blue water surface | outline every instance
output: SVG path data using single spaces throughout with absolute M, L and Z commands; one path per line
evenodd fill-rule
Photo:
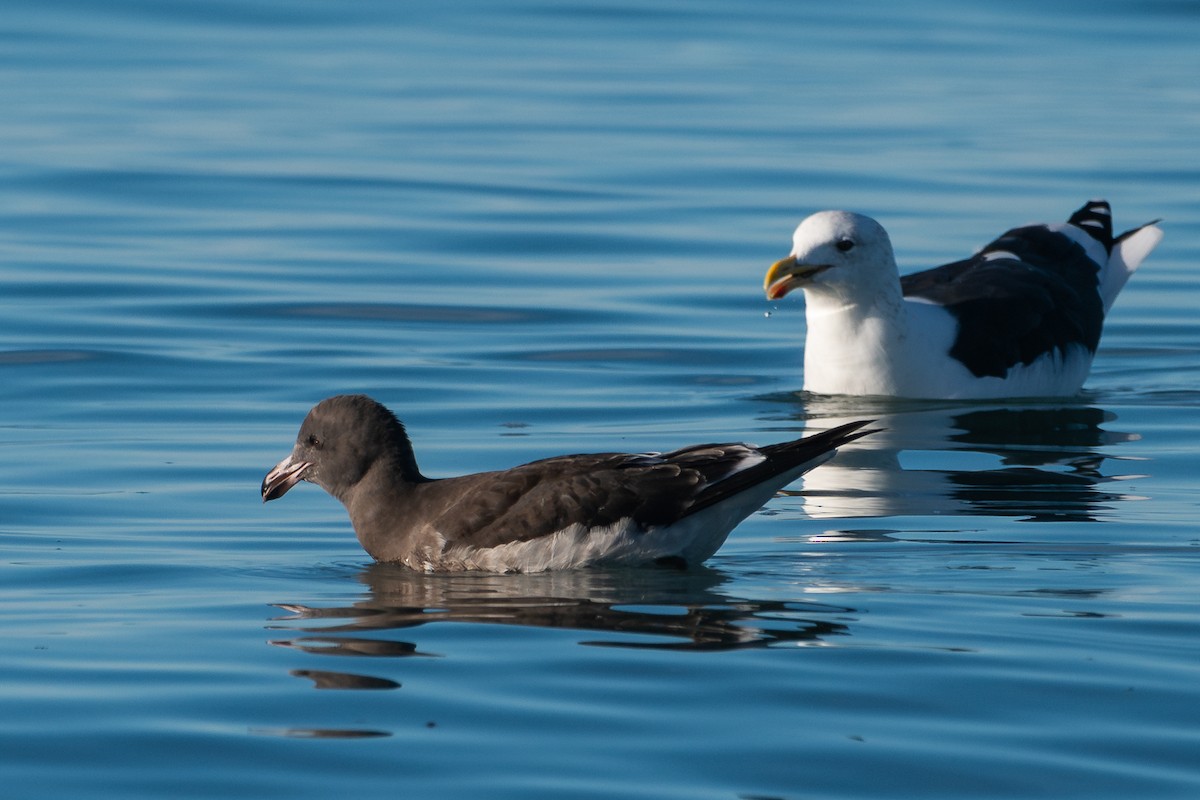
M 0 14 L 0 773 L 6 798 L 417 797 L 460 798 L 1193 798 L 1200 794 L 1199 610 L 1200 275 L 1200 9 L 1194 3 L 879 2 L 356 2 L 14 0 Z M 571 451 L 664 449 L 705 440 L 775 441 L 850 418 L 876 417 L 887 431 L 862 441 L 748 518 L 706 567 L 685 572 L 597 570 L 545 575 L 421 575 L 369 562 L 338 503 L 311 486 L 264 507 L 257 489 L 314 402 L 338 392 L 370 392 L 407 422 L 424 472 L 444 477 Z M 1059 402 L 915 403 L 822 398 L 802 394 L 803 303 L 764 301 L 760 281 L 801 217 L 825 207 L 875 215 L 890 231 L 903 270 L 956 260 L 1017 223 L 1062 219 L 1092 196 L 1108 197 L 1121 230 L 1161 217 L 1166 237 L 1114 306 L 1084 396 Z

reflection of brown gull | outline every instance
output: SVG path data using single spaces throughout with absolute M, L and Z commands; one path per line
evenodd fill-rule
M 271 643 L 277 646 L 291 648 L 306 652 L 333 655 L 392 658 L 422 654 L 416 652 L 416 646 L 406 642 L 394 642 L 369 639 L 355 639 L 343 637 L 319 636 L 308 636 L 289 640 L 276 640 Z M 297 613 L 300 618 L 307 618 L 312 609 L 294 605 L 291 609 Z
M 277 736 L 287 738 L 312 739 L 350 739 L 388 737 L 392 735 L 389 731 L 362 729 L 303 728 L 256 728 L 249 731 L 254 734 L 268 736 Z
M 834 424 L 844 415 L 872 415 L 882 432 L 842 447 L 837 460 L 807 474 L 798 488 L 784 493 L 801 498 L 806 515 L 816 518 L 957 515 L 1015 516 L 1032 521 L 1083 521 L 1096 519 L 1108 505 L 1134 498 L 1107 487 L 1136 475 L 1105 474 L 1103 467 L 1112 459 L 1103 449 L 1140 438 L 1136 434 L 1115 432 L 1100 427 L 1116 418 L 1112 413 L 1092 406 L 1019 404 L 1002 407 L 909 401 L 868 400 L 860 398 L 823 398 L 807 395 L 779 397 L 802 406 L 797 416 L 819 419 L 818 428 Z
M 370 598 L 345 609 L 285 605 L 291 616 L 280 618 L 278 627 L 296 630 L 291 623 L 306 623 L 299 631 L 320 635 L 275 642 L 315 653 L 357 654 L 393 650 L 395 655 L 420 655 L 416 644 L 379 639 L 368 634 L 440 623 L 496 624 L 567 629 L 605 634 L 602 638 L 580 640 L 585 645 L 688 650 L 726 650 L 769 646 L 776 643 L 813 641 L 825 636 L 844 634 L 851 609 L 807 602 L 760 601 L 731 597 L 716 590 L 724 578 L 720 573 L 704 569 L 685 572 L 633 569 L 608 571 L 590 570 L 530 575 L 500 575 L 472 573 L 424 575 L 394 565 L 374 564 L 364 569 L 360 577 L 370 588 Z
M 400 688 L 400 683 L 387 679 L 339 672 L 316 670 L 293 670 L 290 674 L 296 677 L 307 678 L 313 681 L 315 689 L 393 689 Z

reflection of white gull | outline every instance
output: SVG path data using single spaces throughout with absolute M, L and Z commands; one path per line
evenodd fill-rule
M 878 401 L 874 403 L 853 402 L 853 413 L 874 416 L 882 432 L 840 448 L 838 459 L 815 470 L 784 494 L 800 498 L 805 515 L 818 519 L 900 516 L 972 515 L 1015 516 L 1033 520 L 1093 520 L 1105 505 L 1128 497 L 1102 487 L 1131 476 L 1102 474 L 1101 467 L 1106 458 L 1099 448 L 1139 438 L 1136 434 L 1113 432 L 1099 427 L 1115 418 L 1111 413 L 1089 406 L 1018 405 L 1006 407 L 933 405 L 928 403 Z M 805 410 L 811 419 L 815 411 L 818 428 L 835 425 L 840 419 L 824 413 L 845 411 L 846 402 L 826 402 L 814 397 Z
M 877 440 L 870 446 L 856 446 L 854 442 L 841 448 L 837 465 L 827 464 L 811 472 L 785 493 L 801 497 L 804 511 L 810 517 L 821 519 L 845 517 L 875 517 L 939 513 L 947 504 L 945 480 L 941 473 L 918 469 L 906 470 L 901 466 L 900 453 L 920 441 L 925 448 L 945 438 L 946 420 L 944 412 L 910 413 L 890 413 L 878 408 L 872 408 L 879 431 L 874 436 Z M 820 428 L 836 426 L 840 417 L 822 417 L 816 422 Z
M 795 231 L 791 255 L 770 267 L 763 286 L 769 299 L 779 299 L 797 287 L 805 291 L 807 329 L 804 362 L 804 388 L 813 393 L 921 398 L 979 398 L 1072 396 L 1078 393 L 1089 372 L 1105 316 L 1125 282 L 1163 236 L 1153 222 L 1114 238 L 1109 204 L 1092 200 L 1062 224 L 1027 226 L 1010 230 L 968 259 L 899 278 L 890 238 L 880 225 L 868 217 L 844 211 L 823 211 L 806 218 Z

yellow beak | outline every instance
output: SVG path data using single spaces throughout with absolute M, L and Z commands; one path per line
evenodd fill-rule
M 764 280 L 764 290 L 769 300 L 776 300 L 781 298 L 797 287 L 801 287 L 808 282 L 816 275 L 831 267 L 828 265 L 800 264 L 793 255 L 772 264 L 766 274 Z

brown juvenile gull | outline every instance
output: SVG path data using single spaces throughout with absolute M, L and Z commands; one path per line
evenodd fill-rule
M 807 328 L 804 359 L 804 389 L 819 394 L 872 395 L 917 398 L 986 398 L 1077 395 L 1088 376 L 1105 317 L 1126 281 L 1162 238 L 1162 231 L 1152 222 L 1114 237 L 1109 203 L 1094 199 L 1075 212 L 1066 223 L 1028 225 L 1010 230 L 967 259 L 900 277 L 887 232 L 872 218 L 845 211 L 821 211 L 806 218 L 794 232 L 792 254 L 774 264 L 765 275 L 764 290 L 771 301 L 799 288 L 805 291 Z
M 722 545 L 731 530 L 783 487 L 832 456 L 837 447 L 866 434 L 866 421 L 857 421 L 802 439 L 759 447 L 739 443 L 694 445 L 667 453 L 564 455 L 504 470 L 440 479 L 421 475 L 405 427 L 387 408 L 365 395 L 341 395 L 318 402 L 302 423 L 293 452 L 268 472 L 260 488 L 264 502 L 281 497 L 300 480 L 314 482 L 345 505 L 361 546 L 375 559 L 425 571 L 485 570 L 499 572 L 533 572 L 603 564 L 688 566 L 704 562 Z

